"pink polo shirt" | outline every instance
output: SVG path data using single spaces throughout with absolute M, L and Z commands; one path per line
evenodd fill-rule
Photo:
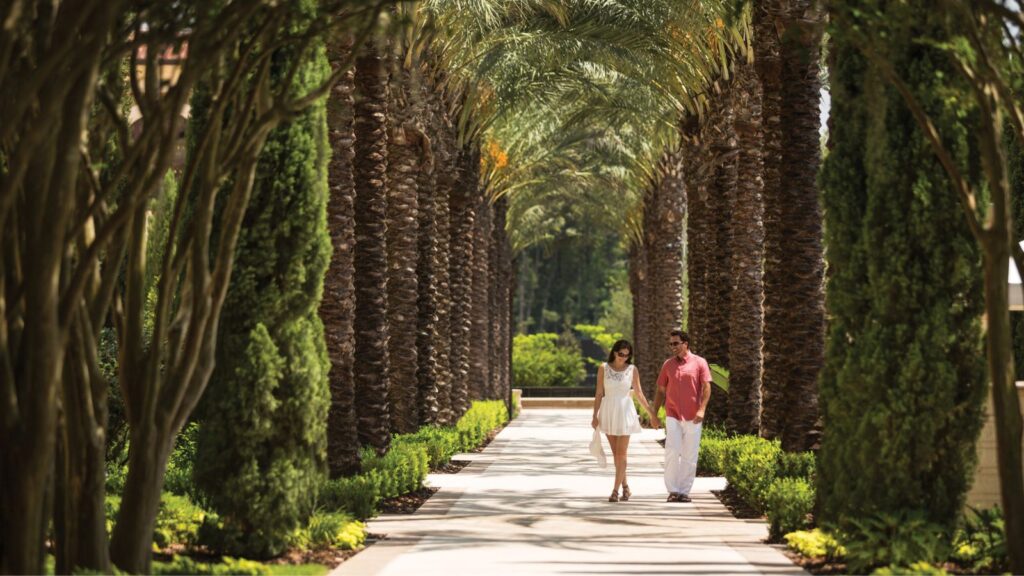
M 684 360 L 680 360 L 677 356 L 673 356 L 664 362 L 657 382 L 658 387 L 666 390 L 666 415 L 676 419 L 689 421 L 694 419 L 699 408 L 701 391 L 705 382 L 712 382 L 709 367 L 704 357 L 688 352 Z

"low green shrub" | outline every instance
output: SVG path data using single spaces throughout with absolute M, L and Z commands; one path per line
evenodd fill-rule
M 455 429 L 436 426 L 424 426 L 414 433 L 395 435 L 391 446 L 412 445 L 420 445 L 426 450 L 429 460 L 430 469 L 436 469 L 448 463 L 453 455 L 460 451 L 460 435 Z
M 902 575 L 941 576 L 945 576 L 949 574 L 945 569 L 927 562 L 917 562 L 907 566 L 893 565 L 880 568 L 871 573 L 874 575 L 891 576 Z
M 363 474 L 373 479 L 382 498 L 393 498 L 419 489 L 424 481 L 429 470 L 429 462 L 426 450 L 422 445 L 414 444 L 394 445 L 382 456 L 378 456 L 370 449 L 363 449 L 362 458 Z
M 160 549 L 165 548 L 172 544 L 179 544 L 189 547 L 198 542 L 198 533 L 207 513 L 185 496 L 181 496 L 164 492 L 162 495 L 154 529 L 154 542 Z
M 499 400 L 473 402 L 470 408 L 457 422 L 455 428 L 460 437 L 461 451 L 469 451 L 482 444 L 486 439 L 491 431 L 499 427 L 508 421 L 508 414 L 507 407 L 503 401 Z
M 809 523 L 808 518 L 813 509 L 814 501 L 814 490 L 807 480 L 800 478 L 777 478 L 767 489 L 764 505 L 766 515 L 770 523 L 769 539 L 773 541 L 779 541 L 785 534 L 805 528 Z
M 584 362 L 578 343 L 562 338 L 552 333 L 540 333 L 531 335 L 518 335 L 514 337 L 512 361 L 513 367 L 513 386 L 517 388 L 547 386 L 578 386 L 585 376 Z
M 215 563 L 198 562 L 189 557 L 181 556 L 173 556 L 170 562 L 153 562 L 152 570 L 154 575 L 204 575 L 217 576 L 226 575 L 253 576 L 269 576 L 270 572 L 268 567 L 258 562 L 230 557 L 224 557 L 221 562 Z
M 634 397 L 633 400 L 634 405 L 640 419 L 642 426 L 646 427 L 650 427 L 650 417 L 646 410 L 643 409 L 638 399 Z M 666 415 L 664 405 L 660 409 L 658 413 L 662 428 L 665 424 L 665 419 Z M 650 401 L 653 403 L 653 399 L 647 399 Z
M 779 453 L 777 464 L 777 477 L 782 478 L 798 478 L 806 480 L 813 484 L 816 472 L 816 460 L 813 452 L 787 452 L 783 451 Z
M 318 512 L 311 516 L 306 526 L 295 531 L 289 539 L 289 545 L 293 548 L 302 550 L 334 548 L 347 549 L 354 549 L 363 545 L 366 537 L 366 531 L 364 522 L 353 519 L 349 514 L 334 512 Z
M 954 535 L 951 559 L 974 572 L 1001 573 L 1009 570 L 1008 551 L 1005 536 L 1005 525 L 1001 509 L 997 506 L 989 509 L 972 509 L 962 518 L 962 523 Z
M 928 521 L 924 511 L 902 511 L 894 513 L 878 513 L 860 518 L 850 518 L 851 527 L 840 537 L 846 549 L 848 566 L 852 572 L 865 573 L 876 567 L 895 565 L 906 566 L 920 562 L 941 562 L 948 557 L 950 550 L 950 538 L 942 526 Z
M 727 438 L 714 436 L 706 437 L 702 437 L 698 454 L 698 470 L 703 474 L 723 476 L 725 464 L 727 449 L 731 440 Z
M 783 538 L 790 549 L 808 558 L 824 558 L 831 562 L 843 560 L 846 555 L 846 550 L 833 536 L 820 529 L 816 528 L 809 531 L 796 531 L 785 534 Z
M 359 520 L 366 520 L 374 515 L 377 504 L 381 497 L 376 481 L 365 475 L 357 475 L 355 476 L 329 480 L 322 488 L 319 495 L 319 503 L 321 507 L 331 510 L 347 512 Z
M 173 544 L 178 544 L 188 547 L 198 544 L 200 529 L 209 513 L 191 501 L 188 497 L 171 494 L 166 492 L 162 494 L 154 528 L 153 543 L 156 548 L 163 549 Z M 114 495 L 107 495 L 105 499 L 106 529 L 111 533 L 116 523 L 116 518 L 121 502 L 120 496 Z
M 781 451 L 779 440 L 770 441 L 754 436 L 738 436 L 728 441 L 725 452 L 724 471 L 726 479 L 753 508 L 763 512 L 767 489 L 776 478 L 778 457 Z

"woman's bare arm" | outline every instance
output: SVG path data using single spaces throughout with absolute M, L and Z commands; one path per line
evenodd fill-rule
M 604 378 L 604 371 L 603 366 L 597 371 L 597 380 L 592 420 L 592 427 L 597 428 L 599 423 L 598 420 L 598 414 L 604 394 L 603 380 Z

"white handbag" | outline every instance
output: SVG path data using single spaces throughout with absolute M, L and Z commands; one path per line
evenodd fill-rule
M 600 433 L 597 428 L 594 427 L 592 439 L 589 446 L 590 453 L 595 457 L 600 467 L 605 468 L 607 464 L 605 454 L 603 450 L 603 445 L 601 440 Z

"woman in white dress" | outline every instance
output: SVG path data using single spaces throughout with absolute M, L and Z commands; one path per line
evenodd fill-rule
M 639 417 L 630 392 L 635 392 L 642 406 L 652 416 L 651 421 L 656 427 L 659 423 L 641 388 L 638 372 L 632 364 L 632 345 L 626 340 L 618 340 L 612 347 L 608 360 L 598 371 L 592 426 L 606 435 L 614 457 L 615 469 L 615 478 L 614 487 L 609 502 L 628 501 L 631 495 L 626 476 L 627 454 L 630 435 L 641 432 Z M 619 495 L 620 485 L 622 489 L 621 499 Z

